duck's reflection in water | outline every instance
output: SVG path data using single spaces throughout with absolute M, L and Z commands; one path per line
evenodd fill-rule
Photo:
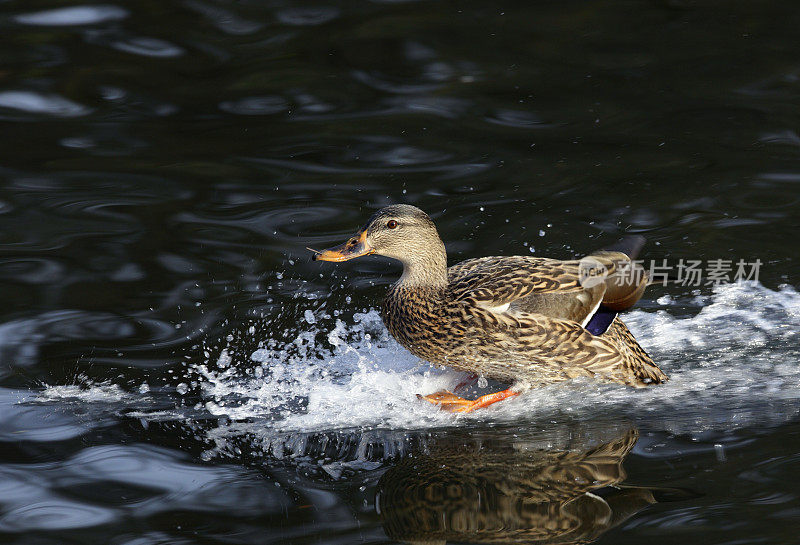
M 425 452 L 414 453 L 386 472 L 379 481 L 376 506 L 388 537 L 400 541 L 431 544 L 451 541 L 485 543 L 572 543 L 592 541 L 652 503 L 692 498 L 696 495 L 684 490 L 621 485 L 627 476 L 621 464 L 639 438 L 635 428 L 617 432 L 615 439 L 601 441 L 580 440 L 559 450 L 549 448 L 547 442 L 525 441 L 512 437 L 479 441 L 449 437 L 430 443 Z

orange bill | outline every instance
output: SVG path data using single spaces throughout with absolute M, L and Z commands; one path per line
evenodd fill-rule
M 357 234 L 342 245 L 319 251 L 315 251 L 314 260 L 330 261 L 337 262 L 345 261 L 362 256 L 374 253 L 374 249 L 370 247 L 366 240 L 366 229 Z

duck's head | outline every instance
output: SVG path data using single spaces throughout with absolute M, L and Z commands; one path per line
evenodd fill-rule
M 418 208 L 410 205 L 400 204 L 386 207 L 376 212 L 369 220 L 364 228 L 342 245 L 316 252 L 313 259 L 318 260 L 340 262 L 367 255 L 375 254 L 397 259 L 407 265 L 429 260 L 433 256 L 444 255 L 444 247 L 434 224 L 427 214 Z

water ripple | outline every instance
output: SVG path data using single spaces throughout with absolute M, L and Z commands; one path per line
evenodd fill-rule
M 121 7 L 110 5 L 82 5 L 16 15 L 13 20 L 22 24 L 44 26 L 64 26 L 91 25 L 124 19 L 129 16 L 129 12 Z
M 192 0 L 189 0 L 183 3 L 188 8 L 204 16 L 210 23 L 220 30 L 228 34 L 235 35 L 246 35 L 255 33 L 262 29 L 264 25 L 256 21 L 245 19 L 226 9 L 206 3 Z
M 429 82 L 415 83 L 394 79 L 387 75 L 372 71 L 358 70 L 353 70 L 351 75 L 355 80 L 377 90 L 385 92 L 401 94 L 414 94 L 431 93 L 441 88 L 443 84 L 437 80 L 434 84 Z
M 351 174 L 358 173 L 369 174 L 408 173 L 417 172 L 440 173 L 439 179 L 449 179 L 463 177 L 476 174 L 481 171 L 488 169 L 491 165 L 484 163 L 464 163 L 449 165 L 410 166 L 354 167 L 347 167 L 293 160 L 254 158 L 249 158 L 246 160 L 259 164 L 310 173 L 331 174 Z
M 145 515 L 176 509 L 214 512 L 235 500 L 244 514 L 253 515 L 281 512 L 291 503 L 283 494 L 271 487 L 258 486 L 242 478 L 242 472 L 233 468 L 197 465 L 184 461 L 184 455 L 156 447 L 140 445 L 128 446 L 112 445 L 85 449 L 65 463 L 68 472 L 89 482 L 110 482 L 139 487 L 161 492 L 157 495 L 150 492 L 150 498 L 138 503 L 136 510 Z
M 116 40 L 110 41 L 110 46 L 120 51 L 128 53 L 150 57 L 165 58 L 172 58 L 181 56 L 186 52 L 183 48 L 160 39 L 149 37 L 133 37 L 123 40 Z
M 0 529 L 9 532 L 55 530 L 61 530 L 96 526 L 108 523 L 115 519 L 117 515 L 114 510 L 70 501 L 53 499 L 19 507 L 6 512 L 0 519 Z
M 499 109 L 491 116 L 487 117 L 488 122 L 509 127 L 524 128 L 529 128 L 536 127 L 540 128 L 554 126 L 545 122 L 533 113 L 525 111 L 505 109 Z
M 262 96 L 260 97 L 250 97 L 244 98 L 234 101 L 225 101 L 220 104 L 220 109 L 230 113 L 241 115 L 268 115 L 287 112 L 289 108 L 287 101 L 283 97 L 277 96 Z
M 276 14 L 277 19 L 284 24 L 299 26 L 309 26 L 320 25 L 331 21 L 337 18 L 340 13 L 339 9 L 331 6 L 318 6 L 316 7 L 307 7 L 285 8 L 279 10 Z
M 195 213 L 182 213 L 174 219 L 182 223 L 227 227 L 230 234 L 226 238 L 230 239 L 233 233 L 239 231 L 258 233 L 271 239 L 286 242 L 296 242 L 305 244 L 314 243 L 315 239 L 299 239 L 298 236 L 306 230 L 310 224 L 314 224 L 341 213 L 341 211 L 331 207 L 322 206 L 284 207 L 278 209 L 266 210 L 261 206 L 231 210 L 223 216 L 219 215 L 207 215 L 203 216 Z M 248 235 L 242 234 L 234 237 L 241 240 L 247 240 Z
M 181 344 L 194 337 L 201 335 L 206 321 L 214 319 L 214 313 L 210 312 L 197 319 L 201 322 L 182 332 L 174 324 L 151 316 L 124 316 L 111 313 L 66 309 L 45 312 L 35 316 L 10 320 L 0 324 L 0 362 L 13 367 L 26 367 L 38 363 L 41 349 L 56 343 L 81 339 L 85 342 L 91 342 L 94 346 L 89 349 L 93 359 L 98 360 L 106 351 L 114 354 L 123 349 L 132 351 L 143 350 L 155 350 Z M 137 362 L 129 359 L 127 366 L 153 366 L 151 361 Z M 169 296 L 178 299 L 186 294 L 186 287 L 182 287 Z M 113 349 L 104 351 L 98 344 L 114 342 Z M 73 372 L 74 368 L 53 370 L 58 374 Z M 187 319 L 193 317 L 187 314 Z
M 56 117 L 80 117 L 91 113 L 91 109 L 55 94 L 47 94 L 30 91 L 2 91 L 0 95 L 0 108 L 6 108 L 27 113 L 48 115 Z
M 0 277 L 6 281 L 13 281 L 34 284 L 54 284 L 58 282 L 63 282 L 67 275 L 67 265 L 52 258 L 38 257 L 22 257 L 16 256 L 12 258 L 0 258 Z
M 26 392 L 4 388 L 0 388 L 0 441 L 4 442 L 17 443 L 22 441 L 47 443 L 57 441 L 62 441 L 78 437 L 94 426 L 99 425 L 99 420 L 90 425 L 81 422 L 74 414 L 69 414 L 64 411 L 55 411 L 48 407 L 33 405 L 25 405 L 30 399 Z

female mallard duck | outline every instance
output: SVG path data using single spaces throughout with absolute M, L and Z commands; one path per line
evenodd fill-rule
M 634 261 L 643 239 L 627 239 L 616 249 L 601 250 L 579 261 L 517 256 L 473 258 L 448 268 L 445 248 L 433 222 L 423 211 L 411 205 L 394 205 L 381 209 L 371 217 L 364 229 L 342 245 L 315 253 L 314 259 L 339 262 L 374 253 L 402 261 L 403 275 L 390 289 L 382 307 L 382 318 L 392 336 L 415 355 L 430 362 L 513 384 L 509 389 L 468 401 L 444 390 L 423 398 L 452 412 L 468 412 L 516 395 L 528 388 L 584 376 L 639 387 L 668 380 L 617 316 L 617 312 L 630 308 L 641 297 L 648 280 Z

